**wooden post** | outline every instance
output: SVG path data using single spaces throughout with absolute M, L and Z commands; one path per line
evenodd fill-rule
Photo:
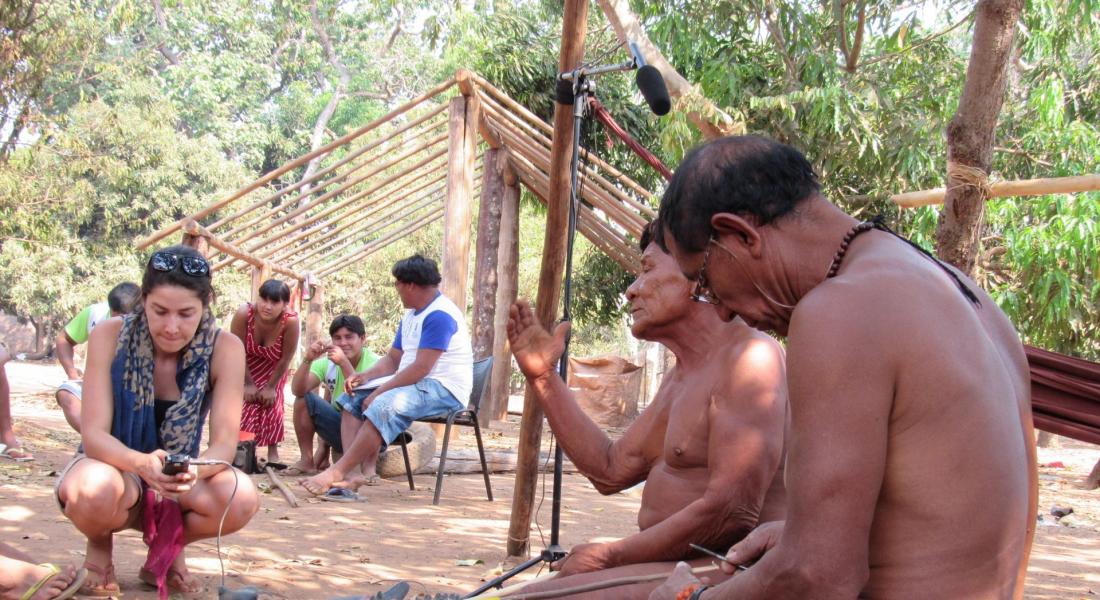
M 501 160 L 506 160 L 506 153 L 502 150 L 490 149 L 483 154 L 483 174 L 480 200 L 473 294 L 473 308 L 472 343 L 474 359 L 477 360 L 493 354 L 496 304 L 498 249 L 501 207 L 504 185 Z
M 467 309 L 466 293 L 470 247 L 470 231 L 472 219 L 471 201 L 476 143 L 476 113 L 476 108 L 467 96 L 456 96 L 449 105 L 447 193 L 444 209 L 443 244 L 441 271 L 442 278 L 441 291 L 462 310 Z
M 479 416 L 482 426 L 487 425 L 493 420 L 502 420 L 506 418 L 509 393 L 509 382 L 511 371 L 511 350 L 505 333 L 510 307 L 517 297 L 519 248 L 518 239 L 520 189 L 517 176 L 506 163 L 502 165 L 503 192 L 500 202 L 500 211 L 498 233 L 497 282 L 493 328 L 499 335 L 494 336 L 492 348 L 494 366 L 491 375 L 489 392 L 483 399 Z
M 569 166 L 573 129 L 572 107 L 555 102 L 551 156 L 549 196 L 544 250 L 535 309 L 538 318 L 545 327 L 550 328 L 557 319 L 565 260 L 570 189 Z M 508 556 L 526 556 L 529 552 L 530 522 L 534 504 L 543 418 L 543 412 L 536 399 L 532 388 L 528 385 L 525 393 L 523 418 L 521 424 L 517 466 L 507 547 Z M 574 69 L 583 57 L 587 20 L 588 2 L 584 0 L 565 0 L 562 39 L 558 71 L 562 72 Z
M 324 288 L 319 282 L 312 285 L 312 294 L 308 302 L 308 311 L 306 319 L 306 331 L 305 342 L 307 346 L 313 342 L 325 339 L 326 325 L 323 312 L 324 308 L 323 304 Z M 305 282 L 303 289 L 311 284 Z
M 251 270 L 252 274 L 252 300 L 254 304 L 258 298 L 258 291 L 261 285 L 266 281 L 271 278 L 272 269 L 270 263 L 265 261 L 260 267 L 253 266 Z
M 205 257 L 210 257 L 209 243 L 207 239 L 200 235 L 195 235 L 185 232 L 182 236 L 182 244 L 193 248 Z

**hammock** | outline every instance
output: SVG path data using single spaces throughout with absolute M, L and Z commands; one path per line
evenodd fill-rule
M 1031 374 L 1032 404 L 1035 428 L 1090 443 L 1100 444 L 1100 364 L 1030 346 L 1025 346 Z

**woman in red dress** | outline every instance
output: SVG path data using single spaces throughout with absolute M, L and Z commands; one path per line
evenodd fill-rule
M 278 462 L 278 443 L 284 439 L 284 410 L 283 397 L 288 367 L 292 359 L 299 340 L 299 322 L 296 313 L 288 309 L 290 290 L 285 283 L 272 279 L 263 283 L 259 289 L 257 303 L 242 305 L 233 317 L 230 330 L 244 342 L 247 368 L 245 375 L 244 404 L 241 420 L 241 430 L 254 433 L 257 448 L 267 446 L 267 461 Z

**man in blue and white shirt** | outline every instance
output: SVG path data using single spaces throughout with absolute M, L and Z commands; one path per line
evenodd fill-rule
M 335 401 L 341 406 L 341 437 L 345 451 L 340 460 L 321 473 L 302 482 L 303 486 L 314 495 L 324 493 L 335 485 L 355 489 L 375 479 L 376 461 L 381 450 L 409 427 L 415 419 L 464 408 L 470 396 L 472 385 L 472 349 L 463 311 L 439 291 L 440 273 L 434 261 L 418 254 L 397 262 L 392 269 L 397 293 L 407 311 L 400 322 L 392 348 L 369 369 L 347 378 L 348 391 Z

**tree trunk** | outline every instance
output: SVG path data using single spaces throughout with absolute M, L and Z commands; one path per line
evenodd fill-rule
M 318 12 L 316 0 L 311 0 L 309 9 L 312 27 L 325 54 L 328 64 L 339 74 L 330 99 L 315 122 L 310 141 L 310 148 L 311 152 L 321 147 L 327 126 L 340 102 L 346 94 L 351 82 L 350 72 L 337 56 L 326 28 L 327 23 L 322 21 Z M 303 174 L 301 180 L 307 180 L 314 174 L 325 155 L 321 155 L 309 161 Z M 303 207 L 309 203 L 311 184 L 307 184 L 303 189 L 299 207 Z
M 475 260 L 472 343 L 475 360 L 492 355 L 495 335 L 496 293 L 498 285 L 498 247 L 500 238 L 501 206 L 504 190 L 502 163 L 507 152 L 501 149 L 489 149 L 483 155 L 483 174 L 479 213 Z
M 979 248 L 985 202 L 988 197 L 988 175 L 991 168 L 996 126 L 1004 98 L 1007 80 L 1007 68 L 1013 49 L 1016 26 L 1023 4 L 1023 0 L 981 0 L 975 10 L 976 25 L 967 75 L 957 111 L 947 128 L 948 162 L 945 203 L 940 215 L 936 237 L 936 250 L 939 256 L 969 275 L 973 275 Z
M 501 204 L 498 250 L 496 304 L 494 330 L 502 333 L 495 336 L 493 345 L 494 367 L 491 374 L 490 389 L 484 400 L 478 416 L 484 426 L 493 420 L 502 420 L 506 418 L 510 393 L 509 384 L 511 372 L 511 352 L 505 332 L 509 311 L 517 296 L 519 246 L 518 242 L 520 189 L 518 179 L 510 166 L 504 165 L 503 170 L 504 191 Z
M 659 70 L 666 83 L 671 97 L 680 99 L 680 103 L 687 111 L 688 119 L 702 134 L 707 140 L 745 132 L 744 123 L 738 122 L 702 94 L 674 68 L 647 36 L 637 16 L 632 13 L 627 0 L 598 0 L 599 6 L 613 27 L 621 43 L 625 45 L 628 40 L 636 43 L 647 61 Z

